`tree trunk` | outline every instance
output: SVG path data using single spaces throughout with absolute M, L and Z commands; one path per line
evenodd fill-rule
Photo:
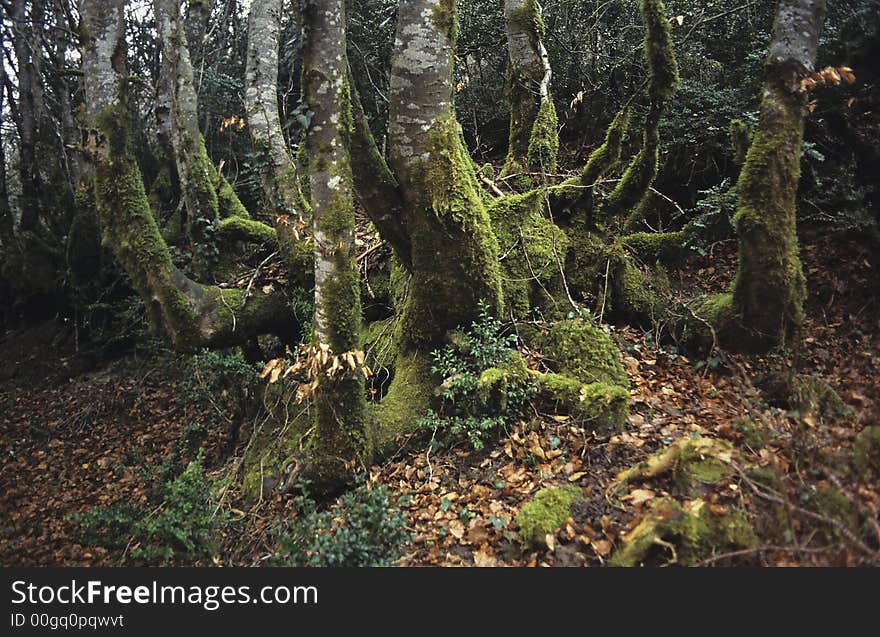
M 500 314 L 502 300 L 498 247 L 455 113 L 453 99 L 453 55 L 456 31 L 456 2 L 448 0 L 401 0 L 390 82 L 391 99 L 389 129 L 390 159 L 400 183 L 406 208 L 405 224 L 412 247 L 411 277 L 397 331 L 399 351 L 394 383 L 380 406 L 388 427 L 407 426 L 423 413 L 433 389 L 429 368 L 429 353 L 441 344 L 449 331 L 477 320 L 479 302 L 484 301 L 495 315 Z
M 204 61 L 204 51 L 205 39 L 210 18 L 213 0 L 189 0 L 186 13 L 185 28 L 187 41 L 189 45 L 190 57 L 192 64 L 195 68 L 200 68 Z
M 205 228 L 220 218 L 235 217 L 249 218 L 249 214 L 223 176 L 217 172 L 208 155 L 198 124 L 198 101 L 184 27 L 180 12 L 180 0 L 153 0 L 163 59 L 159 87 L 160 96 L 158 101 L 161 127 L 170 137 L 187 212 L 187 220 L 191 238 L 196 245 L 207 241 Z M 205 265 L 198 268 L 204 276 Z M 170 97 L 162 93 L 170 91 Z
M 509 130 L 509 147 L 504 172 L 512 173 L 524 170 L 540 172 L 555 172 L 558 147 L 557 118 L 550 91 L 552 72 L 548 55 L 543 43 L 544 25 L 541 15 L 541 8 L 536 0 L 504 0 L 508 55 L 507 96 L 511 111 Z
M 802 323 L 806 286 L 798 251 L 796 228 L 796 204 L 803 136 L 803 121 L 806 96 L 800 89 L 800 80 L 813 71 L 825 14 L 825 0 L 779 0 L 766 66 L 758 128 L 748 152 L 737 184 L 738 206 L 734 219 L 739 245 L 739 262 L 732 293 L 709 299 L 698 312 L 714 324 L 724 345 L 736 349 L 761 352 L 777 347 L 788 347 L 795 343 Z
M 299 189 L 295 164 L 288 150 L 280 123 L 277 88 L 278 74 L 278 54 L 282 0 L 253 0 L 248 19 L 248 39 L 245 81 L 245 105 L 249 127 L 256 150 L 261 154 L 261 175 L 265 200 L 265 209 L 274 217 L 284 214 L 303 219 L 305 215 L 304 202 Z
M 182 351 L 208 346 L 227 346 L 243 342 L 257 334 L 272 332 L 289 339 L 294 337 L 297 328 L 283 294 L 257 291 L 247 299 L 243 290 L 202 286 L 192 281 L 175 268 L 151 212 L 139 169 L 132 153 L 125 90 L 127 71 L 124 14 L 124 0 L 83 0 L 80 7 L 84 33 L 83 56 L 86 114 L 89 128 L 84 131 L 85 145 L 94 165 L 95 203 L 105 239 L 130 278 L 133 286 L 145 302 L 152 325 Z
M 305 0 L 303 4 L 304 46 L 303 52 L 305 100 L 314 114 L 307 132 L 310 190 L 312 203 L 315 270 L 315 298 L 313 322 L 313 340 L 319 347 L 328 346 L 330 354 L 339 356 L 360 349 L 361 317 L 358 268 L 355 259 L 354 230 L 354 205 L 348 143 L 352 123 L 347 71 L 344 0 Z M 346 368 L 338 378 L 321 378 L 315 392 L 316 439 L 310 479 L 325 487 L 353 477 L 353 461 L 367 462 L 369 454 L 365 415 L 364 380 L 360 370 Z
M 21 0 L 13 4 L 11 17 L 13 24 L 13 44 L 17 64 L 18 86 L 18 118 L 16 122 L 19 136 L 19 167 L 22 193 L 21 206 L 20 231 L 27 232 L 35 230 L 40 218 L 40 194 L 42 190 L 37 153 L 38 127 L 42 119 L 42 101 L 41 80 L 39 70 L 41 45 L 39 41 L 42 19 L 42 0 L 35 0 L 31 3 Z

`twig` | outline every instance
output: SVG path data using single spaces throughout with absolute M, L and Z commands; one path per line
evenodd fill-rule
M 769 545 L 760 547 L 738 550 L 720 554 L 703 560 L 693 565 L 695 567 L 702 567 L 725 559 L 768 552 L 778 552 L 797 553 L 814 554 L 828 552 L 831 547 L 813 548 L 790 547 L 776 546 Z
M 760 497 L 774 503 L 788 508 L 808 518 L 834 527 L 862 553 L 871 557 L 873 562 L 880 561 L 880 552 L 873 550 L 852 533 L 848 527 L 841 521 L 794 505 L 777 495 L 762 490 L 748 477 L 740 466 L 734 462 L 730 462 L 730 464 L 754 493 Z
M 273 257 L 277 255 L 277 252 L 273 252 L 260 263 L 254 271 L 244 293 L 242 298 L 241 307 L 244 307 L 245 304 L 250 295 L 251 289 L 263 266 L 267 264 Z

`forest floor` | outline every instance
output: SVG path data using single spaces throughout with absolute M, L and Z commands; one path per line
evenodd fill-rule
M 863 426 L 880 425 L 880 310 L 868 291 L 879 264 L 859 238 L 840 238 L 817 232 L 804 235 L 802 254 L 810 292 L 803 343 L 796 361 L 781 357 L 753 358 L 714 351 L 706 360 L 691 360 L 639 330 L 607 326 L 619 346 L 631 384 L 631 414 L 623 432 L 603 439 L 537 403 L 529 415 L 480 452 L 463 445 L 435 449 L 423 438 L 411 440 L 396 456 L 370 469 L 370 480 L 410 496 L 407 507 L 412 538 L 399 565 L 574 566 L 606 564 L 623 536 L 650 513 L 652 504 L 668 494 L 688 508 L 698 499 L 716 514 L 743 511 L 761 541 L 747 549 L 706 555 L 701 565 L 854 565 L 876 563 L 880 557 L 880 479 L 852 470 L 853 441 Z M 0 455 L 0 564 L 7 566 L 42 565 L 115 565 L 121 563 L 129 547 L 111 550 L 87 544 L 71 515 L 111 501 L 147 502 L 151 486 L 145 475 L 119 467 L 159 465 L 183 437 L 194 415 L 185 395 L 186 372 L 179 359 L 158 355 L 129 355 L 81 371 L 71 330 L 63 325 L 47 323 L 0 338 Z M 732 470 L 697 494 L 682 488 L 673 472 L 611 488 L 617 475 L 674 442 L 695 435 L 733 442 Z M 273 553 L 271 528 L 294 510 L 293 498 L 277 496 L 248 509 L 231 496 L 223 503 L 238 521 L 220 545 L 236 548 L 214 558 L 216 564 L 256 564 Z M 584 495 L 546 547 L 524 549 L 517 538 L 516 514 L 540 487 L 576 484 Z M 774 398 L 765 378 L 794 365 L 800 373 L 818 376 L 833 387 L 850 410 L 846 415 L 796 409 Z M 685 289 L 714 293 L 727 287 L 735 267 L 734 244 L 724 244 L 709 258 L 692 264 L 682 276 Z M 207 438 L 207 465 L 217 472 L 230 443 L 228 431 L 221 428 Z M 677 555 L 659 545 L 646 561 L 656 564 L 674 563 Z M 771 487 L 752 478 L 755 467 L 774 469 L 779 479 Z

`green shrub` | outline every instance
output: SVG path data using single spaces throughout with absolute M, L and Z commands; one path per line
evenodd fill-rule
M 446 430 L 453 435 L 466 434 L 475 449 L 481 449 L 494 432 L 512 422 L 535 393 L 535 386 L 519 353 L 512 348 L 516 342 L 516 335 L 502 335 L 501 322 L 491 316 L 486 305 L 481 303 L 479 318 L 468 331 L 456 335 L 453 344 L 432 353 L 433 360 L 432 371 L 444 379 L 439 391 L 444 404 L 437 410 L 429 410 L 419 425 L 429 429 Z
M 127 502 L 95 507 L 83 513 L 73 515 L 72 519 L 82 527 L 84 539 L 88 543 L 113 549 L 131 546 L 131 557 L 136 560 L 151 563 L 167 564 L 196 561 L 210 556 L 213 550 L 212 537 L 216 526 L 224 521 L 223 515 L 214 516 L 211 501 L 211 484 L 204 476 L 201 452 L 178 476 L 162 483 L 146 506 Z
M 304 496 L 298 499 L 303 513 L 278 540 L 281 550 L 276 561 L 281 565 L 301 567 L 318 567 L 337 566 L 360 567 L 389 566 L 402 555 L 402 547 L 410 538 L 407 515 L 400 509 L 402 503 L 391 495 L 387 489 L 380 485 L 370 487 L 363 485 L 341 496 L 338 506 L 325 511 L 317 511 L 314 502 Z

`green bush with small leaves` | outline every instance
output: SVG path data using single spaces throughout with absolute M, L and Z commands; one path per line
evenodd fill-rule
M 432 353 L 433 361 L 432 372 L 444 378 L 439 391 L 443 402 L 438 410 L 429 410 L 419 423 L 421 427 L 432 430 L 444 430 L 453 435 L 465 434 L 477 451 L 501 428 L 513 422 L 535 392 L 535 384 L 529 375 L 523 359 L 515 349 L 516 335 L 503 335 L 501 322 L 490 314 L 488 306 L 481 303 L 479 317 L 467 331 L 456 335 L 453 344 Z
M 302 514 L 278 540 L 281 550 L 275 560 L 279 564 L 298 567 L 366 567 L 389 566 L 402 555 L 402 546 L 411 538 L 407 528 L 408 518 L 401 508 L 405 503 L 391 494 L 385 487 L 362 485 L 340 497 L 338 507 L 319 512 L 314 501 L 303 495 L 297 500 Z

